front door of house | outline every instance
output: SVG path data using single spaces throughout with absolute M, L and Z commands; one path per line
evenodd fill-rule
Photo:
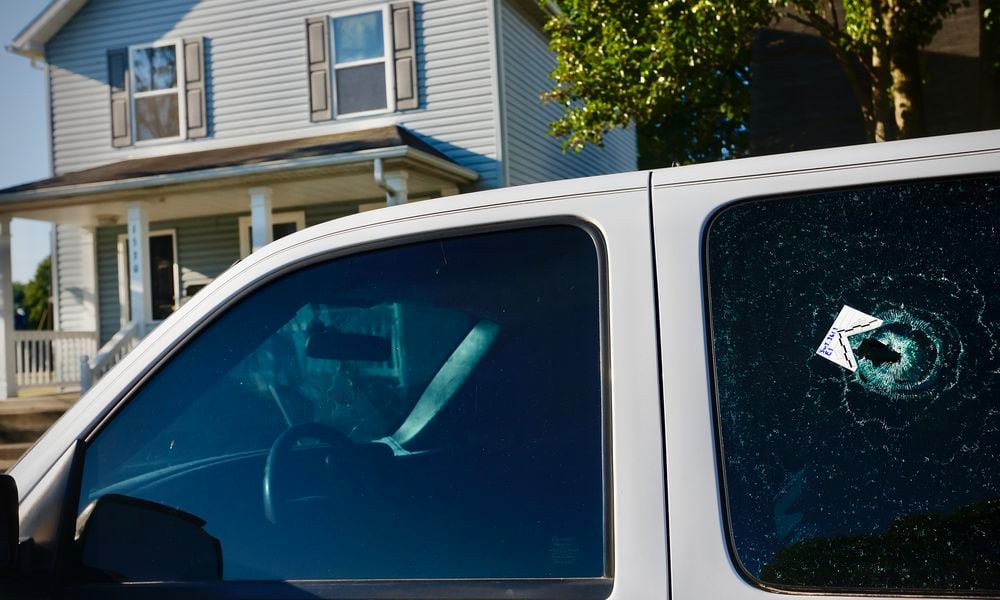
M 151 232 L 149 238 L 149 255 L 151 316 L 154 321 L 163 320 L 173 312 L 178 305 L 178 276 L 175 232 L 171 230 Z M 123 314 L 122 324 L 127 323 L 134 313 L 129 292 L 129 279 L 130 265 L 126 236 L 122 235 L 119 239 L 119 296 Z
M 150 252 L 150 273 L 152 316 L 152 320 L 163 320 L 173 312 L 177 305 L 176 288 L 177 290 L 176 279 L 174 244 L 174 235 L 170 233 L 156 235 L 151 235 L 149 244 Z

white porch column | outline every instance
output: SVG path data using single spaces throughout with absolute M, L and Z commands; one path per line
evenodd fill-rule
M 387 206 L 403 204 L 408 203 L 408 179 L 409 173 L 406 171 L 391 171 L 384 174 L 384 180 L 386 184 L 392 191 L 391 193 L 387 192 L 386 196 Z
M 132 202 L 127 205 L 127 225 L 129 278 L 129 292 L 131 311 L 131 320 L 141 322 L 140 335 L 145 334 L 142 330 L 147 322 L 152 320 L 150 259 L 149 238 L 149 223 L 147 207 L 144 202 Z
M 251 252 L 255 252 L 273 240 L 272 201 L 272 193 L 270 188 L 264 187 L 249 188 L 251 215 Z
M 13 333 L 14 309 L 12 279 L 11 248 L 11 239 L 10 232 L 11 218 L 7 215 L 0 215 L 0 398 L 9 398 L 17 395 L 17 387 L 15 365 Z
M 83 293 L 81 297 L 83 311 L 80 329 L 84 331 L 92 331 L 97 332 L 99 328 L 99 305 L 97 295 L 97 262 L 96 227 L 80 227 L 80 244 L 78 248 L 78 254 L 80 262 L 80 282 Z

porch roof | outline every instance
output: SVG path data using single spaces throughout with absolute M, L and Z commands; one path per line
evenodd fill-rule
M 128 202 L 149 201 L 153 204 L 149 217 L 154 220 L 172 219 L 248 211 L 248 188 L 264 186 L 274 190 L 274 209 L 288 209 L 316 204 L 373 202 L 384 196 L 385 191 L 378 187 L 374 174 L 375 161 L 381 161 L 384 172 L 406 173 L 409 198 L 433 197 L 476 181 L 479 173 L 456 163 L 406 129 L 395 125 L 356 131 L 128 160 L 65 174 L 0 190 L 0 214 L 84 226 L 91 226 L 123 220 Z
M 0 203 L 26 199 L 95 193 L 105 187 L 109 191 L 123 189 L 125 182 L 135 182 L 141 187 L 187 182 L 193 178 L 181 176 L 198 173 L 197 180 L 216 179 L 262 171 L 260 167 L 273 166 L 289 169 L 317 166 L 324 162 L 310 159 L 351 159 L 355 162 L 374 158 L 364 154 L 384 155 L 373 151 L 394 149 L 420 153 L 424 159 L 437 164 L 457 177 L 456 184 L 477 180 L 477 174 L 456 164 L 443 154 L 402 127 L 389 126 L 380 128 L 217 149 L 121 161 L 6 188 L 0 190 Z M 234 168 L 240 169 L 240 173 L 233 173 Z

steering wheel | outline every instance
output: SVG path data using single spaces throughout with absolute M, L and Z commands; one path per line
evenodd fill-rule
M 342 456 L 356 453 L 357 445 L 346 436 L 330 426 L 315 422 L 311 422 L 292 426 L 280 434 L 272 445 L 268 455 L 264 471 L 263 484 L 263 503 L 265 516 L 271 523 L 278 524 L 287 522 L 291 515 L 289 504 L 300 498 L 292 497 L 287 481 L 294 459 L 292 450 L 296 443 L 304 439 L 315 439 L 329 444 L 332 452 Z

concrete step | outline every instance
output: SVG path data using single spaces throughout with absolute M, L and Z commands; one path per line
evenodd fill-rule
M 22 397 L 0 400 L 0 444 L 32 443 L 58 419 L 79 397 L 79 393 L 67 393 L 44 396 Z
M 0 444 L 0 471 L 4 472 L 9 469 L 32 444 L 31 442 L 24 442 L 20 443 L 16 443 Z
M 64 411 L 52 410 L 46 410 L 37 412 L 8 415 L 0 415 L 0 444 L 17 443 L 24 442 L 31 443 L 43 433 L 62 415 Z

